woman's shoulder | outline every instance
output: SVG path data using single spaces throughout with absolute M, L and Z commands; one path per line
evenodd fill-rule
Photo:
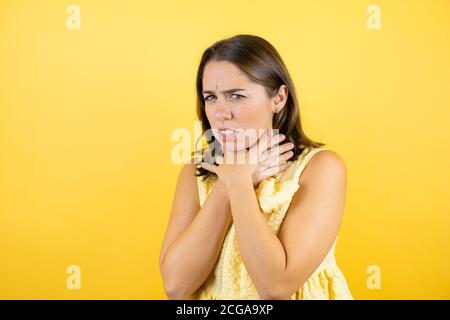
M 181 169 L 180 174 L 184 174 L 195 175 L 195 174 L 197 170 L 197 166 L 198 164 L 192 159 L 191 159 L 184 163 Z
M 179 172 L 178 180 L 178 184 L 180 184 L 187 190 L 198 192 L 198 187 L 197 182 L 198 178 L 196 174 L 197 172 L 197 163 L 196 163 L 192 161 L 188 161 L 183 164 Z
M 303 156 L 306 161 L 305 166 L 300 177 L 300 184 L 307 184 L 311 181 L 316 181 L 321 178 L 326 184 L 326 181 L 338 179 L 345 179 L 347 170 L 343 158 L 335 151 L 328 148 L 320 147 L 312 148 Z

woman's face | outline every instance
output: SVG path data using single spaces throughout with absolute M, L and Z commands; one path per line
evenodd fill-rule
M 263 86 L 251 81 L 237 66 L 227 61 L 209 61 L 205 67 L 203 77 L 203 95 L 205 102 L 205 111 L 212 129 L 212 133 L 219 142 L 223 150 L 241 150 L 253 145 L 263 133 L 263 129 L 271 129 L 274 109 L 274 98 L 269 98 Z

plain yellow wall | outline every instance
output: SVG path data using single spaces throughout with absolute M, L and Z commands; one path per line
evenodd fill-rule
M 0 8 L 0 298 L 37 298 L 88 299 L 94 298 L 165 299 L 158 264 L 159 250 L 169 216 L 176 180 L 181 166 L 171 162 L 172 132 L 180 127 L 193 131 L 195 116 L 195 74 L 202 51 L 217 40 L 240 33 L 261 35 L 275 46 L 285 61 L 297 87 L 306 132 L 311 138 L 324 142 L 344 158 L 349 173 L 346 211 L 335 255 L 356 299 L 450 298 L 450 167 L 450 35 L 449 2 L 444 0 L 382 1 L 196 1 L 35 1 L 1 0 Z M 81 270 L 81 289 L 69 290 L 66 285 L 68 265 L 78 265 Z M 369 30 L 367 7 L 373 3 L 381 8 L 381 30 Z M 81 29 L 69 30 L 66 24 L 70 4 L 76 4 L 81 10 Z M 367 267 L 377 265 L 381 271 L 381 289 L 369 289 Z

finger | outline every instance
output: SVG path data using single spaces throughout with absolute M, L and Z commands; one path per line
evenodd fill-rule
M 290 158 L 294 155 L 292 151 L 289 151 L 294 148 L 294 144 L 290 143 L 285 143 L 277 148 L 273 148 L 270 152 L 268 150 L 268 154 L 265 158 L 261 163 L 261 164 L 269 166 L 272 166 L 282 161 L 288 160 Z
M 263 151 L 267 149 L 264 147 L 268 145 L 269 138 L 271 134 L 270 129 L 264 129 L 261 136 L 253 146 L 253 148 L 257 147 L 257 153 L 259 157 Z
M 281 172 L 287 169 L 289 165 L 287 162 L 285 162 L 278 165 L 264 169 L 262 172 L 263 174 L 269 177 Z
M 257 158 L 258 162 L 260 162 L 264 157 L 263 153 L 269 146 L 269 141 L 270 137 L 272 134 L 272 130 L 270 129 L 264 129 L 261 136 L 259 138 L 256 142 L 250 149 L 249 151 L 252 156 Z
M 273 135 L 270 139 L 268 149 L 272 148 L 277 147 L 281 144 L 280 143 L 286 139 L 285 135 L 281 133 L 280 133 Z
M 289 151 L 284 153 L 280 155 L 279 154 L 278 161 L 280 163 L 282 163 L 288 160 L 294 155 L 293 151 Z
M 279 147 L 279 154 L 281 154 L 293 149 L 294 147 L 294 143 L 290 142 L 285 142 L 287 143 L 280 144 Z
M 269 133 L 269 129 L 259 129 L 255 130 L 253 129 L 249 129 L 245 131 L 245 139 L 249 144 L 248 150 L 247 150 L 249 161 L 256 164 L 260 162 L 261 152 L 261 145 L 266 145 Z M 251 144 L 250 146 L 250 142 L 254 140 L 256 141 Z
M 266 144 L 265 149 L 264 147 L 261 151 L 261 159 L 264 160 L 268 158 L 269 157 L 280 154 L 282 151 L 279 150 L 280 142 L 282 142 L 286 138 L 284 134 L 279 133 L 272 136 L 271 136 Z
M 209 171 L 217 174 L 217 166 L 211 164 L 206 162 L 201 162 L 201 167 Z

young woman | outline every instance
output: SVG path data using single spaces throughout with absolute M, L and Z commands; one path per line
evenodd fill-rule
M 285 65 L 275 48 L 260 36 L 238 35 L 215 43 L 203 53 L 197 75 L 197 112 L 202 124 L 207 144 L 201 150 L 200 157 L 185 165 L 179 175 L 170 219 L 160 254 L 160 267 L 166 293 L 170 299 L 352 299 L 347 283 L 335 260 L 334 251 L 344 210 L 346 186 L 346 167 L 338 154 L 309 139 L 302 130 L 299 108 L 294 85 Z

